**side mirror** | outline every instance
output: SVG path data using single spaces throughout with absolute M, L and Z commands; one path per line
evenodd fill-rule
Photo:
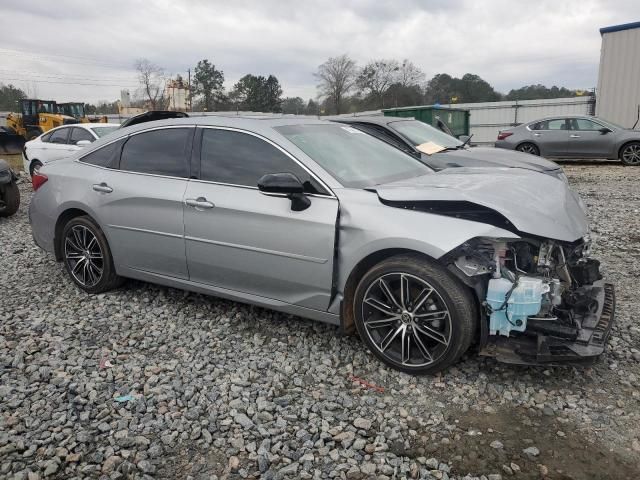
M 612 130 L 606 127 L 604 127 L 599 129 L 600 133 L 603 134 L 611 133 L 612 131 Z
M 304 195 L 304 187 L 300 180 L 293 174 L 288 173 L 281 173 L 267 174 L 261 177 L 258 182 L 258 188 L 260 192 L 280 196 L 285 196 L 291 200 L 291 209 L 294 211 L 301 211 L 307 209 L 311 204 L 310 199 Z
M 470 136 L 468 135 L 460 135 L 459 137 L 458 135 L 458 140 L 464 143 L 468 143 L 469 139 L 470 141 Z
M 79 147 L 85 147 L 91 144 L 92 142 L 88 140 L 78 140 L 75 145 Z

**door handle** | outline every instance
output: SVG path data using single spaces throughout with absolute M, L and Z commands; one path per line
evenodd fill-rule
M 194 207 L 197 209 L 207 209 L 214 208 L 215 205 L 211 202 L 207 201 L 208 200 L 204 197 L 198 197 L 197 199 L 193 199 L 191 198 L 185 199 L 185 204 L 188 206 Z
M 542 133 L 534 133 L 533 135 L 537 137 L 542 135 L 540 134 Z
M 580 137 L 582 136 L 573 134 L 569 136 L 571 137 L 569 138 L 582 138 Z
M 99 184 L 93 184 L 92 188 L 95 191 L 103 193 L 109 193 L 113 192 L 113 188 L 109 187 L 105 182 L 103 182 Z

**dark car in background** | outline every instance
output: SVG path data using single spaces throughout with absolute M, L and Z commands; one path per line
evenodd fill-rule
M 482 147 L 469 147 L 463 142 L 446 133 L 420 121 L 410 118 L 387 117 L 381 116 L 364 116 L 360 117 L 333 117 L 332 121 L 346 124 L 350 126 L 384 141 L 407 153 L 419 158 L 422 162 L 437 171 L 449 168 L 463 167 L 484 168 L 491 168 L 502 167 L 526 169 L 548 174 L 566 181 L 566 177 L 561 167 L 554 162 L 530 155 Z M 442 151 L 429 155 L 420 152 L 416 147 L 427 142 L 432 142 L 443 147 Z
M 496 148 L 514 150 L 544 157 L 567 158 L 595 158 L 620 159 L 624 165 L 636 166 L 640 165 L 640 131 L 625 128 L 597 117 L 565 115 L 545 118 L 526 123 L 500 132 L 495 143 Z

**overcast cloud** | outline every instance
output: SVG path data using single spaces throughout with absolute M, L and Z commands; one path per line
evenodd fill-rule
M 135 89 L 137 83 L 133 64 L 136 58 L 145 57 L 165 68 L 167 73 L 183 75 L 201 59 L 207 58 L 224 71 L 227 90 L 244 74 L 277 75 L 287 96 L 300 96 L 306 99 L 316 97 L 314 70 L 329 57 L 346 53 L 361 64 L 372 58 L 409 58 L 424 71 L 428 78 L 439 72 L 459 76 L 468 72 L 478 74 L 500 91 L 536 83 L 574 88 L 593 88 L 597 83 L 600 42 L 599 27 L 640 20 L 639 0 L 518 1 L 412 0 L 297 1 L 281 0 L 243 1 L 136 1 L 112 0 L 97 2 L 63 0 L 51 1 L 23 0 L 3 3 L 0 21 L 0 82 L 14 84 L 40 97 L 63 101 L 117 100 L 121 88 Z

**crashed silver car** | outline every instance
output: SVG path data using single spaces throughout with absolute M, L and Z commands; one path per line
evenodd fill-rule
M 373 354 L 395 369 L 416 374 L 437 372 L 458 361 L 470 348 L 512 363 L 550 363 L 592 359 L 603 352 L 613 321 L 613 288 L 602 281 L 598 261 L 590 257 L 589 230 L 582 202 L 561 179 L 521 168 L 459 168 L 435 172 L 418 159 L 350 126 L 316 120 L 205 117 L 164 120 L 122 129 L 74 156 L 45 165 L 36 175 L 29 213 L 35 242 L 63 263 L 73 283 L 88 293 L 99 293 L 119 286 L 128 277 L 240 301 L 338 325 L 343 333 L 357 332 Z

